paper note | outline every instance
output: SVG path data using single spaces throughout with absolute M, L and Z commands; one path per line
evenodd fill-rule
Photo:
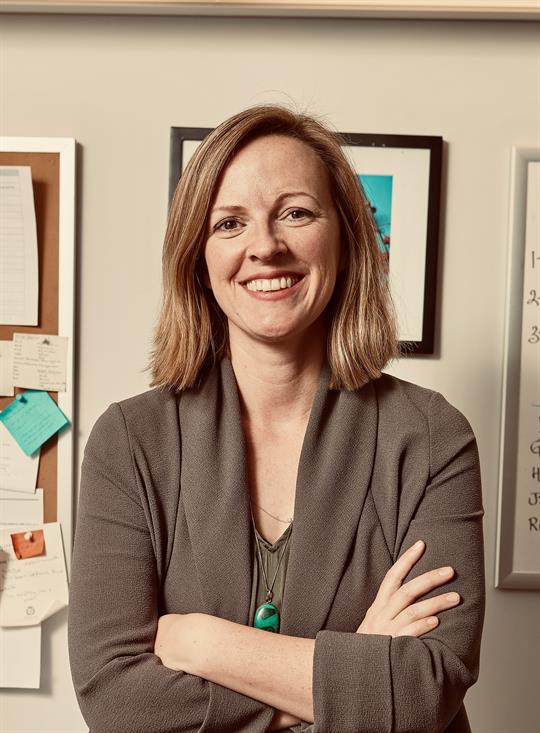
M 45 555 L 18 560 L 14 552 L 11 539 L 12 529 L 3 529 L 0 534 L 0 626 L 26 626 L 38 624 L 66 606 L 68 602 L 68 588 L 61 532 L 59 523 L 49 523 L 40 526 L 44 530 Z M 34 531 L 39 528 L 30 525 L 27 530 Z
M 28 390 L 17 395 L 14 401 L 9 404 L 0 414 L 0 419 L 27 456 L 33 455 L 43 443 L 70 422 L 47 392 L 43 391 Z
M 32 334 L 24 333 L 13 333 L 13 382 L 15 386 L 40 390 L 59 391 L 66 391 L 66 370 L 68 338 L 55 335 Z
M 14 396 L 13 370 L 13 341 L 0 341 L 0 395 L 7 396 Z
M 0 324 L 38 325 L 38 255 L 35 212 L 30 166 L 0 166 L 0 271 L 2 275 L 2 286 L 0 290 Z
M 41 624 L 32 626 L 4 628 L 0 627 L 0 687 L 7 688 L 29 688 L 36 689 L 40 687 L 41 645 Z
M 17 559 L 22 560 L 44 555 L 45 553 L 45 543 L 43 530 L 33 529 L 35 530 L 25 530 L 18 532 L 14 532 L 10 534 L 13 550 Z
M 21 525 L 26 526 L 43 524 L 44 517 L 43 512 L 43 489 L 39 488 L 34 494 L 25 496 L 14 492 L 0 492 L 0 525 L 7 529 L 6 525 Z
M 15 439 L 0 419 L 0 497 L 4 496 L 6 490 L 34 495 L 36 486 L 40 455 L 39 451 L 30 456 L 25 455 Z M 13 498 L 18 498 L 16 494 Z

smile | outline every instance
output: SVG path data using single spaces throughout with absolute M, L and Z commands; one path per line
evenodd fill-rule
M 267 279 L 258 279 L 249 281 L 244 284 L 247 289 L 253 292 L 270 291 L 277 291 L 290 288 L 299 281 L 302 277 L 290 277 L 286 277 Z

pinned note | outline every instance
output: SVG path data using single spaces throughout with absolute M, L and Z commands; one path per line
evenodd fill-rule
M 5 628 L 0 627 L 0 688 L 29 688 L 36 689 L 40 687 L 41 647 L 41 625 Z
M 44 535 L 45 554 L 22 560 L 17 560 L 10 536 L 13 530 L 0 530 L 0 626 L 6 627 L 17 626 L 32 626 L 41 622 L 66 606 L 68 602 L 68 587 L 60 523 L 48 523 L 39 527 Z M 25 533 L 29 531 L 35 534 L 35 527 L 30 527 Z
M 21 560 L 43 555 L 45 551 L 45 546 L 43 530 L 29 530 L 22 532 L 12 533 L 11 538 L 13 550 L 17 559 Z
M 40 390 L 59 391 L 66 391 L 66 371 L 68 338 L 55 335 L 20 333 L 13 333 L 13 385 L 20 387 Z
M 43 391 L 29 390 L 15 396 L 15 400 L 8 405 L 0 414 L 0 420 L 27 456 L 31 456 L 39 449 L 41 445 L 59 430 L 70 422 L 47 392 Z
M 38 326 L 38 250 L 31 170 L 30 166 L 0 166 L 0 270 L 2 274 L 2 286 L 0 290 L 0 323 L 5 324 L 30 325 Z
M 13 370 L 13 342 L 8 340 L 0 342 L 0 395 L 5 396 L 14 396 Z
M 4 498 L 7 492 L 21 492 L 28 495 L 34 495 L 36 487 L 40 455 L 39 451 L 30 456 L 25 455 L 16 441 L 0 419 L 0 498 Z
M 43 500 L 43 488 L 38 488 L 33 495 L 5 491 L 0 493 L 0 528 L 8 528 L 1 525 L 15 525 L 19 526 L 42 525 L 44 521 Z M 19 454 L 23 455 L 19 448 Z

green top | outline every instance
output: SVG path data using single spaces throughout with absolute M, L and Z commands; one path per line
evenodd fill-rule
M 279 565 L 272 591 L 272 603 L 277 606 L 281 615 L 283 594 L 290 551 L 291 539 L 287 544 L 287 539 L 292 531 L 292 522 L 273 545 L 267 542 L 254 527 L 254 530 L 258 537 L 261 557 L 269 586 L 272 586 L 272 581 Z M 257 549 L 257 543 L 253 541 L 253 568 L 251 598 L 249 617 L 249 625 L 253 626 L 254 615 L 258 606 L 266 602 L 267 592 L 262 571 L 260 567 L 259 555 Z M 303 723 L 287 730 L 293 733 L 297 733 L 308 724 Z M 282 548 L 286 542 L 287 546 Z
M 254 527 L 259 543 L 261 557 L 269 586 L 272 587 L 272 603 L 281 611 L 291 540 L 283 547 L 291 533 L 293 524 L 291 523 L 273 545 L 267 542 Z M 267 592 L 263 573 L 260 564 L 256 541 L 253 541 L 253 567 L 251 599 L 249 618 L 249 625 L 253 626 L 254 613 L 259 605 L 266 603 Z M 272 582 L 279 563 L 279 567 L 273 586 Z

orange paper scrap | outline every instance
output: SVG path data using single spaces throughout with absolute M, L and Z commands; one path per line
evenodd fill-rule
M 33 530 L 16 533 L 10 535 L 12 541 L 13 549 L 17 559 L 25 559 L 38 556 L 45 554 L 45 549 L 44 534 L 43 530 Z

